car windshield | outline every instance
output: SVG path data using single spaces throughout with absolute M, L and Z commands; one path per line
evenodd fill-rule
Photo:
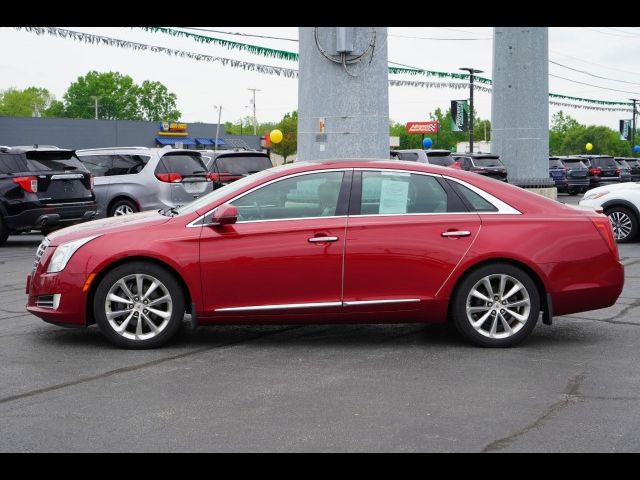
M 47 171 L 86 170 L 78 158 L 70 151 L 31 151 L 26 153 L 26 160 L 29 171 L 39 171 L 37 172 Z
M 564 166 L 562 162 L 558 159 L 550 159 L 549 162 L 549 167 L 552 168 L 564 168 Z
M 175 209 L 176 215 L 189 214 L 195 212 L 215 202 L 228 195 L 241 190 L 247 185 L 255 181 L 265 177 L 283 167 L 281 166 L 259 172 L 255 174 L 248 176 L 217 189 L 208 194 L 197 199 L 192 202 Z
M 592 165 L 600 167 L 613 167 L 617 168 L 619 166 L 616 162 L 613 157 L 601 157 L 603 158 L 598 158 L 592 159 Z
M 583 161 L 578 159 L 563 159 L 562 162 L 566 167 L 574 169 L 587 169 L 587 167 Z
M 497 156 L 495 157 L 487 157 L 473 158 L 473 162 L 476 166 L 485 167 L 504 167 L 504 166 Z

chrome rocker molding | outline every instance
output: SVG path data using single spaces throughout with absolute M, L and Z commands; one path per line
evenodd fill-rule
M 336 302 L 305 303 L 295 304 L 262 305 L 239 307 L 229 307 L 214 310 L 217 312 L 234 312 L 253 311 L 276 310 L 282 310 L 308 308 L 344 307 L 366 305 L 386 304 L 409 303 L 413 303 L 420 302 L 420 299 L 393 299 L 389 300 L 378 300 L 358 301 Z

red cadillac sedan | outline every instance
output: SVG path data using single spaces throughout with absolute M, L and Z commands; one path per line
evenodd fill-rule
M 468 172 L 414 162 L 345 160 L 317 162 L 302 162 L 266 170 L 230 184 L 179 208 L 139 213 L 80 224 L 51 233 L 38 248 L 32 274 L 27 278 L 28 310 L 44 320 L 59 325 L 85 327 L 95 323 L 110 341 L 125 348 L 159 347 L 176 334 L 188 312 L 194 325 L 304 323 L 453 322 L 461 334 L 476 344 L 489 347 L 507 347 L 519 343 L 531 333 L 542 312 L 542 322 L 550 324 L 553 316 L 608 307 L 615 303 L 623 287 L 624 273 L 608 218 L 603 214 L 567 206 L 511 185 Z

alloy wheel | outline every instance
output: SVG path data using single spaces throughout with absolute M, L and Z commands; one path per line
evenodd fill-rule
M 511 337 L 523 328 L 529 317 L 531 306 L 531 301 L 529 293 L 523 283 L 508 274 L 493 274 L 481 278 L 471 289 L 466 299 L 466 315 L 471 326 L 482 336 L 495 339 L 501 339 Z
M 630 235 L 632 228 L 632 220 L 628 215 L 621 211 L 614 211 L 608 215 L 614 234 L 616 241 L 622 240 L 626 238 Z
M 114 211 L 113 216 L 118 216 L 131 214 L 136 212 L 128 205 L 126 204 L 122 204 L 117 207 Z
M 146 340 L 156 337 L 168 326 L 172 314 L 173 302 L 168 288 L 159 280 L 151 275 L 143 274 L 132 274 L 121 278 L 112 285 L 107 294 L 104 307 L 107 320 L 114 332 L 123 337 L 132 340 Z

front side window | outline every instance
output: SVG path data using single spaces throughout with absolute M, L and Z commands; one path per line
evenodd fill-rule
M 446 192 L 435 177 L 425 175 L 411 174 L 407 172 L 366 171 L 362 172 L 362 190 L 360 215 L 390 214 L 429 213 L 444 213 L 448 211 L 448 198 Z
M 344 171 L 338 172 L 325 172 L 301 175 L 281 180 L 262 187 L 239 198 L 232 202 L 238 209 L 238 221 L 274 220 L 283 219 L 324 217 L 336 215 Z

